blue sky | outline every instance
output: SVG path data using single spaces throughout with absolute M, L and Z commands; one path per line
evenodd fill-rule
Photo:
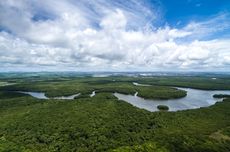
M 230 0 L 224 0 L 141 0 L 73 0 L 8 0 L 0 2 L 0 71 L 105 71 L 229 71 L 230 67 L 230 53 L 229 49 L 230 39 Z
M 163 7 L 164 11 L 165 19 L 170 25 L 177 26 L 177 22 L 178 24 L 179 22 L 183 25 L 187 24 L 190 20 L 203 20 L 208 19 L 218 14 L 226 12 L 229 12 L 230 8 L 230 1 L 228 0 L 179 0 L 175 1 L 169 0 L 162 0 L 161 3 Z

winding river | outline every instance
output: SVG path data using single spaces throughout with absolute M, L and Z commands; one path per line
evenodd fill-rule
M 127 95 L 119 93 L 114 93 L 114 97 L 115 96 L 120 100 L 126 101 L 127 102 L 139 108 L 145 109 L 152 112 L 157 111 L 158 111 L 157 106 L 160 105 L 165 105 L 169 107 L 169 111 L 174 111 L 190 109 L 194 109 L 202 107 L 207 107 L 214 104 L 218 101 L 220 101 L 223 99 L 219 99 L 213 98 L 214 93 L 215 94 L 230 94 L 230 90 L 201 90 L 197 89 L 185 88 L 175 87 L 179 89 L 187 91 L 187 96 L 182 98 L 176 99 L 161 100 L 155 99 L 146 99 L 139 97 L 138 96 L 138 92 L 137 92 L 133 95 Z M 70 100 L 80 95 L 80 93 L 69 96 L 63 96 L 59 97 L 49 98 L 42 92 L 28 92 L 18 91 L 21 93 L 27 94 L 39 99 L 57 99 Z M 145 86 L 147 87 L 151 85 L 143 84 L 133 83 L 133 85 L 140 86 Z M 95 96 L 95 91 L 94 91 L 88 96 L 92 97 Z
M 169 107 L 169 111 L 174 111 L 190 109 L 194 109 L 202 107 L 207 107 L 214 104 L 218 101 L 221 101 L 222 99 L 213 98 L 214 93 L 215 94 L 230 94 L 230 90 L 201 90 L 197 89 L 185 88 L 175 87 L 179 89 L 187 91 L 187 96 L 177 99 L 160 100 L 156 99 L 146 99 L 139 97 L 138 96 L 138 92 L 137 92 L 133 95 L 127 95 L 119 93 L 114 93 L 115 96 L 120 100 L 126 101 L 134 106 L 154 112 L 154 111 L 158 111 L 157 106 L 160 105 L 165 105 Z M 139 86 L 151 86 L 149 85 L 135 83 L 133 83 L 134 85 Z

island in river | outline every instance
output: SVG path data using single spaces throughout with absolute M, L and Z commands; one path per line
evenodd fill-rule
M 212 97 L 215 94 L 229 94 L 230 86 L 230 76 L 223 75 L 177 76 L 158 76 L 154 75 L 142 76 L 123 76 L 111 75 L 104 77 L 98 77 L 87 75 L 62 73 L 56 74 L 49 73 L 40 75 L 37 73 L 30 75 L 21 73 L 16 75 L 2 74 L 0 78 L 1 82 L 7 82 L 13 85 L 0 85 L 0 151 L 40 151 L 44 152 L 57 151 L 151 151 L 167 152 L 208 151 L 224 152 L 229 151 L 230 147 L 230 110 L 230 99 L 227 97 L 217 99 Z M 164 105 L 169 107 L 169 111 L 158 111 L 157 106 Z

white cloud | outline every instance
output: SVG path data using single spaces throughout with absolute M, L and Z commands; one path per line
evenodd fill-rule
M 5 2 L 0 2 L 0 26 L 11 32 L 0 32 L 0 59 L 1 69 L 9 67 L 44 67 L 41 69 L 52 68 L 59 70 L 61 66 L 67 69 L 84 70 L 155 70 L 202 69 L 210 70 L 219 68 L 226 69 L 230 67 L 230 54 L 229 49 L 230 39 L 198 40 L 217 31 L 221 31 L 229 27 L 226 17 L 222 14 L 204 22 L 192 22 L 183 28 L 179 29 L 167 26 L 153 30 L 146 28 L 149 23 L 150 16 L 156 19 L 154 15 L 155 11 L 140 2 L 136 0 L 130 0 L 126 6 L 119 3 L 119 1 L 108 1 L 100 0 L 58 1 L 30 1 L 24 0 L 20 1 L 12 0 L 8 0 Z M 41 19 L 33 19 L 35 15 L 40 15 Z M 49 18 L 42 18 L 44 14 Z M 210 28 L 212 25 L 216 29 Z
M 116 11 L 111 13 L 112 14 L 109 14 L 103 18 L 100 24 L 100 26 L 104 29 L 109 31 L 111 30 L 115 30 L 119 29 L 121 30 L 125 30 L 127 22 L 126 18 L 123 12 L 124 11 L 122 11 L 118 9 Z

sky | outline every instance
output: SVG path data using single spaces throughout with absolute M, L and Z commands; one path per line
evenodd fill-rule
M 223 71 L 230 72 L 230 0 L 125 0 L 20 0 L 0 0 L 0 72 L 11 71 Z

